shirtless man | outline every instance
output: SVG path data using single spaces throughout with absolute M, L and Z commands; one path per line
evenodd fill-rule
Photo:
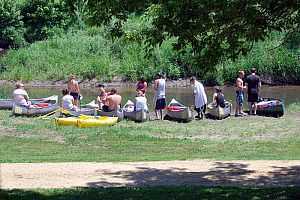
M 122 98 L 121 96 L 117 94 L 117 90 L 115 89 L 111 89 L 109 96 L 107 96 L 105 103 L 102 108 L 104 112 L 109 112 L 117 110 L 120 108 L 120 103 L 121 105 Z
M 236 117 L 241 116 L 243 116 L 245 113 L 243 111 L 244 93 L 244 89 L 247 87 L 243 85 L 245 84 L 244 83 L 243 79 L 245 75 L 245 72 L 243 71 L 239 71 L 239 74 L 237 79 L 236 80 L 236 106 L 235 115 Z

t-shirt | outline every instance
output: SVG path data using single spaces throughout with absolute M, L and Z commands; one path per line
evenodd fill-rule
M 136 97 L 135 100 L 135 110 L 138 111 L 145 110 L 143 111 L 148 111 L 147 100 L 145 97 Z
M 26 96 L 29 99 L 27 92 L 23 89 L 19 88 L 20 89 L 15 89 L 13 92 L 14 103 L 18 105 L 24 106 L 28 105 L 28 104 L 25 98 Z
M 260 80 L 259 76 L 252 74 L 248 76 L 247 75 L 246 82 L 248 85 L 248 94 L 256 94 L 258 93 L 258 89 L 260 81 Z
M 65 109 L 72 110 L 74 107 L 73 103 L 74 99 L 73 96 L 72 96 L 68 94 L 68 95 L 63 96 L 62 101 L 62 107 Z

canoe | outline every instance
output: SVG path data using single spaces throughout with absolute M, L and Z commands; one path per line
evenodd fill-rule
M 219 106 L 217 106 L 212 103 L 208 104 L 207 109 L 206 117 L 207 116 L 209 118 L 216 119 L 220 119 L 218 120 L 224 119 L 230 116 L 231 114 L 232 108 L 232 104 L 230 102 L 226 101 L 225 102 L 225 107 L 223 108 Z
M 92 116 L 97 115 L 97 111 L 99 107 L 96 103 L 95 105 L 95 101 L 93 101 L 89 103 L 81 106 L 79 110 L 76 111 L 72 110 L 63 109 L 61 112 L 62 115 L 67 116 L 77 116 L 75 117 L 82 115 L 88 115 Z
M 142 110 L 140 111 L 130 111 L 132 112 L 123 111 L 124 115 L 124 118 L 127 119 L 137 122 L 144 122 L 150 119 L 150 115 L 149 112 L 147 112 Z
M 126 104 L 125 104 L 123 108 L 124 118 L 130 120 L 137 122 L 144 122 L 150 119 L 150 115 L 148 111 L 143 110 L 137 111 L 133 110 L 135 109 L 134 104 L 132 101 L 128 100 Z
M 188 122 L 194 119 L 194 116 L 192 110 L 188 107 L 180 103 L 174 99 L 172 99 L 172 100 L 169 104 L 166 109 L 166 114 L 164 118 L 164 119 L 183 122 Z
M 55 111 L 59 109 L 58 100 L 58 96 L 52 96 L 51 98 L 53 99 L 47 99 L 47 103 L 43 102 L 44 103 L 35 104 L 29 107 L 21 106 L 14 104 L 12 110 L 13 115 L 20 116 L 27 116 L 29 117 L 40 116 L 52 113 L 52 111 L 54 115 Z
M 110 112 L 105 112 L 101 110 L 98 110 L 97 113 L 98 116 L 102 116 L 113 117 L 118 117 L 118 121 L 120 121 L 124 119 L 124 113 L 122 109 L 118 109 L 118 110 Z
M 272 98 L 261 98 L 257 105 L 257 115 L 264 116 L 277 117 L 281 117 L 284 115 L 285 107 L 284 109 L 284 104 L 281 100 Z
M 57 125 L 62 126 L 76 126 L 80 128 L 97 127 L 102 127 L 115 125 L 117 123 L 118 119 L 117 117 L 109 117 L 105 116 L 101 117 L 85 116 L 81 116 L 79 117 L 75 117 L 61 118 L 57 118 L 55 121 Z
M 10 110 L 12 109 L 14 104 L 14 100 L 12 99 L 0 99 L 0 110 L 4 110 L 5 109 Z M 57 96 L 49 96 L 51 97 L 44 98 L 34 99 L 30 99 L 30 100 L 34 106 L 34 104 L 43 103 L 49 103 L 49 99 L 51 101 L 52 99 L 56 97 Z

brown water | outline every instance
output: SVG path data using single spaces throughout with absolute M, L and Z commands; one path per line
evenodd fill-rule
M 297 102 L 300 102 L 300 86 L 278 86 L 274 87 L 264 86 L 261 92 L 261 97 L 270 97 L 282 99 L 285 103 L 287 105 Z M 192 88 L 167 88 L 166 92 L 168 102 L 173 98 L 174 98 L 186 105 L 192 105 L 193 103 Z M 30 98 L 36 98 L 45 97 L 53 95 L 61 95 L 61 88 L 41 88 L 34 87 L 30 88 L 26 88 L 29 94 Z M 81 104 L 86 103 L 96 98 L 97 94 L 97 87 L 92 89 L 82 89 L 82 94 L 83 98 Z M 123 99 L 123 104 L 125 104 L 128 99 L 133 99 L 135 95 L 135 88 L 119 88 L 118 91 L 122 95 Z M 230 101 L 234 104 L 235 100 L 235 94 L 234 87 L 228 86 L 224 86 L 224 92 L 226 99 Z M 0 89 L 0 99 L 11 98 L 12 89 L 14 88 L 6 86 L 2 86 Z M 149 88 L 147 95 L 148 102 L 152 107 L 153 103 L 154 92 L 152 88 Z M 213 93 L 213 88 L 207 86 L 206 90 L 208 97 L 209 101 L 211 101 Z

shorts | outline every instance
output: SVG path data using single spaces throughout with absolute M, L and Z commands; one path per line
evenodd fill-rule
M 255 103 L 257 103 L 259 99 L 258 97 L 258 93 L 249 93 L 248 96 L 248 102 Z
M 242 91 L 236 91 L 236 101 L 237 105 L 242 106 L 244 101 L 244 92 Z
M 102 111 L 107 112 L 111 112 L 115 110 L 109 108 L 109 106 L 105 105 L 102 106 Z
M 204 105 L 200 108 L 195 108 L 195 111 L 199 113 L 201 112 L 205 113 L 206 111 L 206 104 Z
M 80 97 L 79 93 L 75 92 L 71 92 L 70 95 L 73 96 L 74 100 L 79 100 L 79 95 Z
M 160 98 L 162 99 L 157 99 L 156 102 L 155 109 L 157 110 L 161 110 L 165 109 L 166 105 L 166 101 L 165 98 Z

